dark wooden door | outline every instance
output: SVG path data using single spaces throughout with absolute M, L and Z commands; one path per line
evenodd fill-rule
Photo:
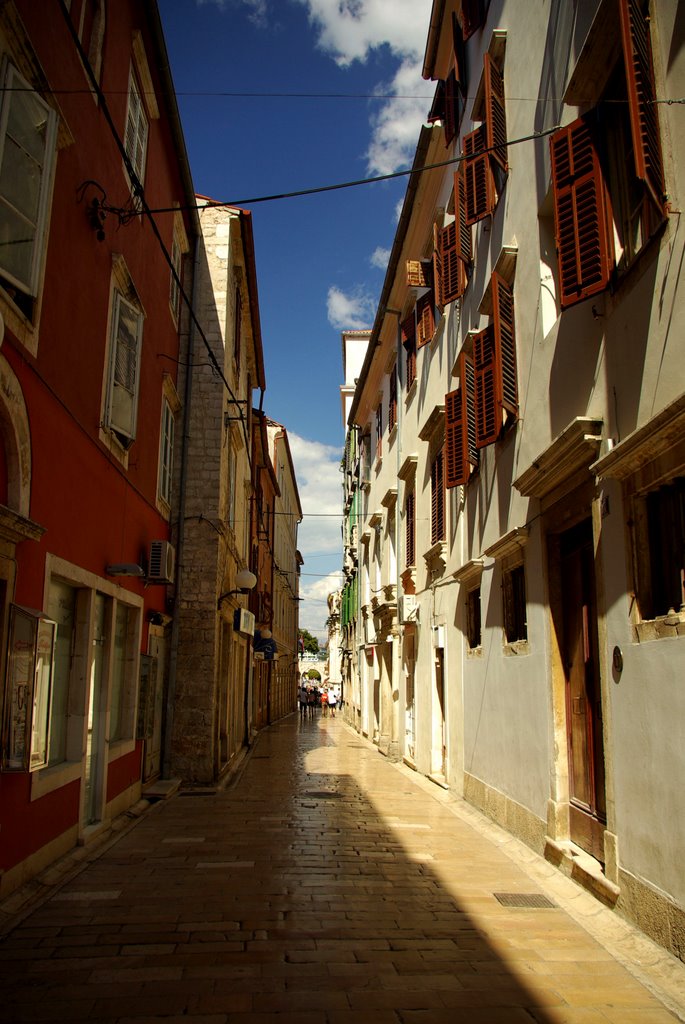
M 571 812 L 571 839 L 603 863 L 604 859 L 603 833 L 606 816 L 602 711 L 599 677 L 597 619 L 592 524 L 589 519 L 561 535 L 560 547 L 563 614 L 563 657 L 566 685 L 566 704 Z

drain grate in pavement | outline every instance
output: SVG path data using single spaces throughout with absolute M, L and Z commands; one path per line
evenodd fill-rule
M 304 791 L 302 794 L 303 797 L 317 799 L 340 799 L 342 795 L 338 792 L 326 791 Z
M 190 790 L 179 792 L 179 796 L 184 797 L 199 797 L 216 796 L 218 791 L 214 790 L 198 790 L 196 791 Z
M 556 904 L 540 893 L 492 893 L 495 897 L 503 906 L 517 908 L 551 909 L 556 908 Z

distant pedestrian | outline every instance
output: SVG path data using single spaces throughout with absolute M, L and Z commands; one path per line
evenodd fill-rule
M 299 693 L 299 703 L 300 713 L 301 717 L 305 717 L 307 713 L 307 689 L 304 683 L 300 686 Z
M 323 717 L 327 717 L 329 704 L 329 696 L 328 692 L 325 688 L 321 694 L 321 704 Z
M 313 686 L 309 686 L 307 693 L 307 701 L 309 717 L 314 717 L 315 709 L 316 708 L 317 696 Z
M 330 709 L 331 717 L 335 717 L 335 713 L 337 704 L 337 696 L 335 690 L 331 689 L 328 694 L 328 705 Z

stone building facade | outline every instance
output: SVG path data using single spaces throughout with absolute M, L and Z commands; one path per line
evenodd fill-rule
M 348 418 L 348 451 L 369 450 L 371 464 L 350 457 L 345 513 L 359 501 L 359 524 L 347 614 L 346 664 L 357 664 L 350 720 L 387 752 L 481 808 L 680 957 L 685 946 L 684 705 L 685 647 L 685 463 L 684 292 L 679 268 L 684 253 L 678 218 L 685 189 L 685 144 L 676 103 L 685 91 L 681 6 L 673 0 L 604 0 L 583 4 L 434 0 L 424 62 L 424 77 L 437 83 L 428 127 L 422 129 L 373 329 Z

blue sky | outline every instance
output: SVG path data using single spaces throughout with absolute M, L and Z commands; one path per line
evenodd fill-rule
M 325 595 L 339 584 L 341 476 L 338 470 L 344 438 L 339 389 L 342 380 L 341 329 L 371 327 L 407 178 L 303 197 L 251 203 L 246 200 L 366 178 L 410 167 L 420 127 L 430 107 L 434 87 L 420 76 L 432 0 L 158 0 L 196 192 L 252 210 L 267 385 L 264 410 L 288 429 L 305 517 L 300 527 L 299 544 L 303 557 L 301 625 L 324 638 Z

